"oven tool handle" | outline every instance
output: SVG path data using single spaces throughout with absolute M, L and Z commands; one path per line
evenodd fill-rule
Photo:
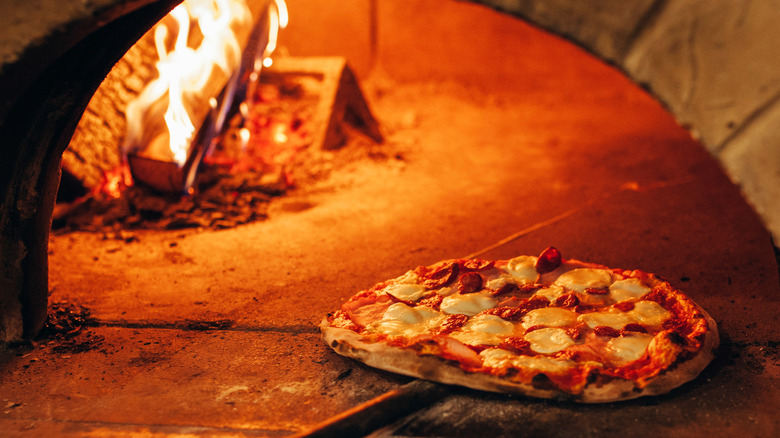
M 346 436 L 364 436 L 403 417 L 430 405 L 450 394 L 446 386 L 423 380 L 415 380 L 383 394 L 332 417 L 316 425 L 311 429 L 292 436 L 296 438 L 304 438 Z

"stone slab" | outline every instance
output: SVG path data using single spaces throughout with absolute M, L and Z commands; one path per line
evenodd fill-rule
M 146 429 L 165 435 L 191 431 L 257 435 L 286 435 L 303 429 L 393 388 L 409 379 L 375 371 L 336 355 L 313 333 L 292 333 L 241 331 L 205 331 L 101 327 L 87 329 L 93 337 L 102 337 L 103 341 L 89 351 L 53 352 L 51 346 L 42 343 L 34 348 L 19 348 L 4 355 L 0 388 L 2 407 L 1 419 L 14 430 L 39 434 L 54 427 L 65 435 L 116 430 L 123 433 Z

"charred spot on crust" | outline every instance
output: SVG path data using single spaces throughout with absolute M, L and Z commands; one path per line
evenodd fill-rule
M 508 367 L 503 375 L 507 378 L 511 379 L 519 374 L 519 373 L 518 369 L 511 367 Z
M 668 333 L 668 337 L 671 342 L 679 346 L 686 346 L 687 344 L 685 338 L 678 333 L 673 331 Z
M 548 376 L 542 373 L 539 373 L 534 376 L 531 381 L 532 386 L 536 389 L 545 390 L 557 390 L 557 388 L 549 378 Z

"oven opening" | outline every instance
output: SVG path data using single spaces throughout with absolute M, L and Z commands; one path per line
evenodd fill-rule
M 6 198 L 25 208 L 32 183 L 14 166 L 0 180 L 8 188 L 2 211 L 4 270 L 0 333 L 8 344 L 0 349 L 0 400 L 3 428 L 19 434 L 93 435 L 176 434 L 285 436 L 312 432 L 383 436 L 451 436 L 519 433 L 564 436 L 582 431 L 642 430 L 698 435 L 737 429 L 759 435 L 776 429 L 778 270 L 771 237 L 776 218 L 764 192 L 774 179 L 751 179 L 757 163 L 771 163 L 764 140 L 774 111 L 745 87 L 738 91 L 754 104 L 730 110 L 720 125 L 701 123 L 697 100 L 711 77 L 693 36 L 685 54 L 668 64 L 650 49 L 662 47 L 666 20 L 681 16 L 677 5 L 660 4 L 608 12 L 572 6 L 555 11 L 497 2 L 359 0 L 335 3 L 303 1 L 191 1 L 161 8 L 162 26 L 143 35 L 84 101 L 84 108 L 55 158 L 63 157 L 56 204 L 40 209 L 52 228 L 48 238 L 38 232 L 41 219 L 25 226 L 25 209 L 9 210 Z M 722 352 L 699 378 L 668 395 L 608 406 L 583 406 L 432 385 L 370 368 L 337 355 L 319 338 L 318 323 L 354 293 L 420 265 L 467 255 L 496 260 L 537 253 L 550 245 L 559 248 L 567 257 L 658 273 L 691 296 L 715 317 L 724 337 Z M 206 40 L 210 18 L 195 19 L 201 5 L 249 11 L 250 18 L 233 18 L 231 41 L 212 57 L 225 65 L 206 74 L 184 68 L 185 81 L 200 85 L 172 106 L 171 83 L 182 92 L 187 87 L 158 72 L 159 56 L 172 61 L 176 38 L 187 30 L 180 55 L 192 56 Z M 43 249 L 32 264 L 21 255 L 33 242 Z M 3 123 L 0 141 L 25 137 Z M 24 298 L 29 284 L 45 290 L 45 298 Z M 528 18 L 600 55 L 533 25 L 514 15 Z M 34 272 L 36 281 L 15 278 L 16 272 Z M 43 144 L 68 128 L 37 137 Z M 43 153 L 40 167 L 54 171 Z M 758 13 L 746 6 L 744 21 Z M 663 71 L 674 63 L 685 72 Z

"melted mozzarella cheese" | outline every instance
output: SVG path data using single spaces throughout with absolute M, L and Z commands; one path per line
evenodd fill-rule
M 425 292 L 425 286 L 414 284 L 391 284 L 384 288 L 383 292 L 390 294 L 399 299 L 409 301 L 417 301 Z
M 483 365 L 494 368 L 499 368 L 510 363 L 512 359 L 516 355 L 509 351 L 497 348 L 490 348 L 486 349 L 479 353 L 483 361 Z
M 478 315 L 471 319 L 459 330 L 451 334 L 452 337 L 468 345 L 500 345 L 503 336 L 511 335 L 514 330 L 513 324 L 497 316 L 491 315 Z
M 598 326 L 605 326 L 620 330 L 628 324 L 636 322 L 632 316 L 626 313 L 620 312 L 595 312 L 580 315 L 579 320 L 587 324 L 590 328 L 594 328 Z
M 549 286 L 538 290 L 537 290 L 534 295 L 543 297 L 547 299 L 552 302 L 559 297 L 565 293 L 564 288 L 559 285 L 553 284 Z
M 404 274 L 394 279 L 394 283 L 401 284 L 415 284 L 419 283 L 419 278 L 417 274 L 410 270 Z
M 570 369 L 573 365 L 573 362 L 569 360 L 557 360 L 552 358 L 541 356 L 517 356 L 511 361 L 515 366 L 552 374 L 559 374 L 564 373 Z
M 535 282 L 538 274 L 536 270 L 535 265 L 537 258 L 530 256 L 520 256 L 509 260 L 505 269 L 514 279 L 523 284 Z
M 659 326 L 673 315 L 656 302 L 652 301 L 640 301 L 635 303 L 635 307 L 631 311 L 627 312 L 630 316 L 638 322 L 650 326 Z
M 614 360 L 620 363 L 625 363 L 634 361 L 642 357 L 648 346 L 652 340 L 654 336 L 640 333 L 634 333 L 630 335 L 613 338 L 606 343 L 606 349 L 610 354 Z
M 473 293 L 469 294 L 458 294 L 450 295 L 444 298 L 440 306 L 441 311 L 448 314 L 463 314 L 468 316 L 472 316 L 484 310 L 489 309 L 495 306 L 496 301 L 485 295 L 478 293 Z
M 502 274 L 494 278 L 487 280 L 485 284 L 486 288 L 494 290 L 497 290 L 508 283 L 514 283 L 512 275 Z
M 601 269 L 581 268 L 563 273 L 556 279 L 554 283 L 572 291 L 582 292 L 589 288 L 600 289 L 608 287 L 612 282 L 612 277 L 609 271 Z
M 538 353 L 548 354 L 560 351 L 574 344 L 574 340 L 568 335 L 564 329 L 558 328 L 542 328 L 526 334 L 525 338 L 530 344 L 530 348 L 534 351 Z
M 412 308 L 402 303 L 393 303 L 385 312 L 382 319 L 369 325 L 368 330 L 391 335 L 416 336 L 423 333 L 430 328 L 436 326 L 444 317 L 441 313 L 424 306 L 420 306 Z
M 572 325 L 577 321 L 577 314 L 567 309 L 554 307 L 548 307 L 530 311 L 525 315 L 523 316 L 522 323 L 523 328 L 527 329 L 533 326 L 541 325 L 549 327 L 560 327 Z
M 501 335 L 508 335 L 512 333 L 514 329 L 514 324 L 499 317 L 494 315 L 477 315 L 469 320 L 464 326 L 463 328 L 468 330 Z
M 436 293 L 444 297 L 448 296 L 456 292 L 457 292 L 457 287 L 450 286 L 448 287 L 445 286 L 438 289 L 436 289 Z
M 485 366 L 495 368 L 500 368 L 511 365 L 528 370 L 557 374 L 566 372 L 573 366 L 573 362 L 569 360 L 557 360 L 552 358 L 541 356 L 518 356 L 506 350 L 494 348 L 490 348 L 482 351 L 480 355 Z
M 628 278 L 623 280 L 619 280 L 610 285 L 609 290 L 610 298 L 617 302 L 632 299 L 640 298 L 647 293 L 651 291 L 651 288 L 647 286 L 640 280 L 636 278 Z

